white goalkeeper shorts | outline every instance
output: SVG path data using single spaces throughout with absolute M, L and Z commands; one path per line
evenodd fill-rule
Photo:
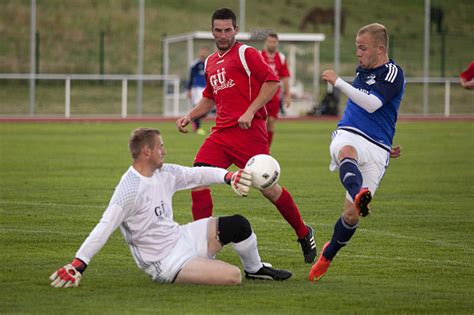
M 331 159 L 330 165 L 329 167 L 331 171 L 335 171 L 339 169 L 339 165 L 340 161 L 338 159 L 339 151 L 345 146 L 349 145 L 355 148 L 357 152 L 359 169 L 363 177 L 363 187 L 367 187 L 371 192 L 374 195 L 382 179 L 389 164 L 390 154 L 389 152 L 359 135 L 348 131 L 339 129 L 333 132 L 332 137 L 332 141 L 329 148 Z M 346 198 L 352 202 L 352 197 L 346 191 Z
M 165 283 L 173 283 L 184 265 L 194 257 L 200 257 L 214 259 L 216 256 L 209 256 L 208 251 L 208 226 L 211 218 L 206 218 L 181 226 L 180 230 L 181 234 L 179 239 L 175 246 L 167 257 L 157 262 L 151 264 L 145 271 L 152 279 L 154 281 Z
M 200 99 L 201 101 L 203 90 L 204 92 L 204 87 L 194 87 L 192 88 L 191 89 L 191 101 L 194 107 L 195 106 L 199 103 Z

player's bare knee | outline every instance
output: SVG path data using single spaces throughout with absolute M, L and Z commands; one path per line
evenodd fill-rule
M 228 275 L 227 280 L 227 285 L 240 285 L 242 282 L 242 277 L 241 272 L 239 268 L 235 266 L 232 266 L 231 270 Z
M 355 160 L 359 159 L 358 158 L 357 150 L 352 146 L 348 145 L 346 145 L 339 150 L 338 157 L 339 161 L 341 161 L 346 158 L 350 158 Z

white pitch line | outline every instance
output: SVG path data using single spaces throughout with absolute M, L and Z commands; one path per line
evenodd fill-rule
M 383 236 L 414 241 L 422 243 L 437 245 L 444 247 L 461 249 L 465 251 L 470 253 L 474 253 L 474 249 L 473 249 L 462 244 L 452 243 L 439 240 L 433 240 L 421 238 L 413 236 L 404 235 L 383 230 L 371 230 L 364 228 L 358 228 L 358 231 L 364 233 L 370 233 L 378 235 Z M 0 203 L 7 204 L 29 205 L 34 206 L 41 206 L 64 207 L 66 208 L 69 207 L 90 208 L 95 209 L 104 207 L 100 205 L 91 205 L 83 204 L 85 205 L 69 204 L 49 203 L 29 201 L 14 201 L 0 200 Z M 254 217 L 250 220 L 266 223 L 274 223 L 279 224 L 283 222 L 278 219 L 269 219 L 258 217 Z M 324 227 L 328 227 L 332 228 L 334 226 L 330 224 L 318 224 L 315 226 Z
M 437 260 L 421 258 L 413 258 L 397 256 L 385 257 L 387 256 L 376 256 L 353 254 L 347 254 L 339 253 L 338 256 L 347 257 L 376 260 L 384 260 L 393 261 L 393 260 L 410 262 L 415 263 L 430 263 L 439 266 L 446 263 L 446 266 L 453 265 L 467 267 L 472 268 L 473 264 L 450 260 Z M 297 254 L 300 252 L 296 249 L 284 248 L 278 248 L 262 245 L 260 244 L 258 245 L 260 252 L 289 252 Z
M 41 202 L 29 201 L 16 201 L 0 200 L 0 203 L 5 204 L 21 205 L 40 206 L 49 207 L 47 206 L 54 207 L 66 207 L 64 208 L 70 207 L 91 208 L 99 208 L 104 206 L 102 205 L 96 205 L 98 206 L 85 204 L 80 205 L 76 204 L 70 204 L 50 203 Z
M 3 227 L 1 228 L 0 229 L 0 234 L 4 234 L 10 232 L 18 233 L 31 234 L 39 234 L 48 235 L 46 234 L 54 235 L 58 235 L 69 236 L 73 235 L 82 236 L 86 235 L 88 233 L 72 232 L 66 232 L 58 230 L 36 230 L 28 229 L 8 228 Z
M 462 244 L 446 242 L 439 240 L 434 240 L 411 236 L 394 233 L 383 230 L 371 230 L 363 228 L 359 228 L 360 232 L 365 232 L 372 233 L 378 235 L 385 236 L 402 239 L 410 240 L 418 242 L 431 244 L 436 245 L 440 245 L 444 247 L 453 248 L 458 248 L 471 253 L 474 253 L 473 249 Z
M 412 236 L 405 235 L 391 232 L 384 230 L 373 230 L 365 228 L 357 228 L 358 233 L 370 233 L 382 236 L 409 240 L 417 242 L 429 244 L 436 245 L 449 248 L 457 248 L 470 253 L 474 253 L 474 249 L 469 246 L 461 244 L 442 241 L 443 240 L 433 240 Z M 253 217 L 250 221 L 256 221 L 266 223 L 273 223 L 280 224 L 283 222 L 280 220 L 272 219 L 268 219 L 257 217 L 258 218 Z M 335 225 L 327 224 L 316 224 L 312 226 L 320 227 L 331 228 Z

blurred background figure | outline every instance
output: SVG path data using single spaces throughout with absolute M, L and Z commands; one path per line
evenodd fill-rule
M 471 90 L 474 89 L 474 79 L 473 81 L 474 75 L 474 60 L 473 60 L 465 71 L 460 74 L 460 83 L 463 88 Z
M 262 53 L 263 58 L 273 71 L 276 76 L 280 78 L 280 86 L 283 85 L 283 103 L 286 109 L 290 106 L 291 100 L 289 81 L 290 74 L 287 65 L 285 55 L 278 51 L 279 42 L 277 33 L 272 32 L 267 35 Z M 282 101 L 282 92 L 280 87 L 270 101 L 265 105 L 268 113 L 267 124 L 269 148 L 271 146 L 275 129 L 275 121 L 278 119 L 280 110 L 280 105 Z
M 202 46 L 199 51 L 197 59 L 193 63 L 190 70 L 190 75 L 187 87 L 188 91 L 188 97 L 191 101 L 194 107 L 196 106 L 202 97 L 202 93 L 206 85 L 204 70 L 205 65 L 205 61 L 210 51 L 207 46 Z M 207 132 L 201 127 L 201 119 L 204 117 L 199 117 L 193 120 L 193 128 L 194 132 L 200 135 L 206 135 Z

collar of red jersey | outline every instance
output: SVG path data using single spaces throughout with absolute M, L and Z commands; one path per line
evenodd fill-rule
M 237 43 L 237 41 L 235 41 L 233 45 L 231 46 L 233 47 L 231 47 L 221 55 L 219 52 L 218 50 L 217 53 L 217 54 L 219 58 L 222 58 L 229 52 L 234 48 Z

